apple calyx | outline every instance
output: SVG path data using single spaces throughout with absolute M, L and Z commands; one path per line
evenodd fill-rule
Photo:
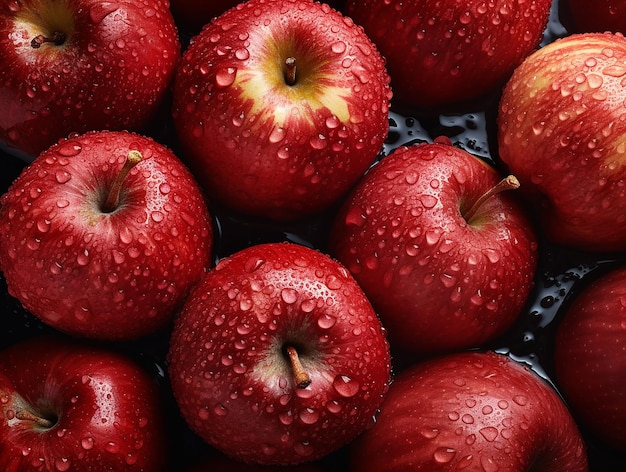
M 305 370 L 302 365 L 296 348 L 291 345 L 289 345 L 284 348 L 291 363 L 291 367 L 293 372 L 296 387 L 300 389 L 304 389 L 308 387 L 311 383 L 311 379 Z
M 285 61 L 285 69 L 284 73 L 285 83 L 290 86 L 295 85 L 296 81 L 296 58 L 290 55 Z
M 43 429 L 49 429 L 53 427 L 56 423 L 56 421 L 52 419 L 40 416 L 25 408 L 24 408 L 15 412 L 15 418 L 16 418 L 22 421 L 26 421 L 31 422 Z
M 486 192 L 471 206 L 469 210 L 463 213 L 465 220 L 469 222 L 476 214 L 481 206 L 490 198 L 504 191 L 514 190 L 520 187 L 520 181 L 513 175 L 508 175 L 501 180 L 493 187 Z
M 123 183 L 131 169 L 142 160 L 142 154 L 136 150 L 131 150 L 128 154 L 123 166 L 120 170 L 108 193 L 107 197 L 102 207 L 102 211 L 106 213 L 110 213 L 117 209 L 119 205 L 121 191 Z
M 57 31 L 54 31 L 51 37 L 47 37 L 42 34 L 38 35 L 31 40 L 31 47 L 35 49 L 40 48 L 43 44 L 48 43 L 52 43 L 57 46 L 60 46 L 64 44 L 67 38 L 65 33 Z

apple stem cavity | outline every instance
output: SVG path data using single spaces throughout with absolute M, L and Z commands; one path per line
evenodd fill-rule
M 142 160 L 142 156 L 140 152 L 136 150 L 131 150 L 128 154 L 123 166 L 120 170 L 108 193 L 106 200 L 101 210 L 106 213 L 110 213 L 117 209 L 119 205 L 121 191 L 123 183 L 132 168 Z
M 29 421 L 34 423 L 38 426 L 42 428 L 48 429 L 54 426 L 55 421 L 35 414 L 27 409 L 23 409 L 15 412 L 15 417 L 20 420 L 25 421 Z
M 296 61 L 295 57 L 288 57 L 285 61 L 285 73 L 284 75 L 286 84 L 290 86 L 295 85 L 296 81 Z
M 296 386 L 300 389 L 305 389 L 311 384 L 311 380 L 309 376 L 302 366 L 298 353 L 295 347 L 290 345 L 286 347 L 286 351 L 288 356 L 290 360 Z
M 52 43 L 57 46 L 63 45 L 66 40 L 66 35 L 61 32 L 55 31 L 51 37 L 47 37 L 41 34 L 34 37 L 31 41 L 31 47 L 35 49 L 40 48 L 43 44 L 48 43 Z
M 520 187 L 520 181 L 513 175 L 508 175 L 500 181 L 493 187 L 482 195 L 471 207 L 464 215 L 465 220 L 469 222 L 476 214 L 481 206 L 490 198 L 504 191 L 514 190 Z

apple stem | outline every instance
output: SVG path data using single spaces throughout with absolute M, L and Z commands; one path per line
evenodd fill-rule
M 286 351 L 290 359 L 296 385 L 300 389 L 304 389 L 310 385 L 311 381 L 309 376 L 304 369 L 300 361 L 296 348 L 292 346 L 287 346 Z
M 47 37 L 41 34 L 34 37 L 31 41 L 31 47 L 36 49 L 40 48 L 43 44 L 51 42 L 58 46 L 62 45 L 66 41 L 66 36 L 64 33 L 55 31 L 52 35 L 52 37 Z
M 37 415 L 26 409 L 22 409 L 15 413 L 15 417 L 20 420 L 27 421 L 31 421 L 35 423 L 39 426 L 43 428 L 51 428 L 54 424 L 54 422 L 46 418 Z
M 107 198 L 103 206 L 102 212 L 109 213 L 115 210 L 119 205 L 120 196 L 123 183 L 131 169 L 142 160 L 142 156 L 140 152 L 136 150 L 131 150 L 128 154 L 123 166 L 120 170 L 108 193 Z
M 513 175 L 509 175 L 504 178 L 497 184 L 481 196 L 464 215 L 466 221 L 471 220 L 475 215 L 480 207 L 490 198 L 504 191 L 510 190 L 514 190 L 520 187 L 520 181 Z
M 291 86 L 295 85 L 296 81 L 296 61 L 295 57 L 288 57 L 285 61 L 285 81 L 287 85 Z

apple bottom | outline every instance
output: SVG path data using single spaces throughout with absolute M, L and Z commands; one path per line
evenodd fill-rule
M 470 470 L 518 472 L 533 471 L 558 472 L 587 472 L 587 462 L 584 444 L 574 421 L 555 391 L 533 373 L 507 357 L 491 352 L 465 352 L 432 359 L 408 368 L 395 379 L 382 406 L 375 426 L 355 441 L 351 449 L 351 470 L 355 472 L 405 472 L 409 470 L 442 471 Z

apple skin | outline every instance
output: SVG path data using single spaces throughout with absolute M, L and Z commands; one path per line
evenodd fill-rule
M 297 464 L 317 460 L 345 445 L 371 424 L 390 381 L 390 353 L 384 331 L 368 300 L 345 268 L 321 252 L 292 243 L 267 243 L 246 248 L 220 261 L 195 288 L 177 319 L 170 342 L 169 371 L 173 393 L 183 416 L 192 430 L 208 443 L 230 456 L 244 462 L 271 465 Z M 297 386 L 291 365 L 283 351 L 290 345 L 295 347 L 311 381 L 307 387 Z
M 626 449 L 626 309 L 624 305 L 626 298 L 626 269 L 621 267 L 604 274 L 582 290 L 565 310 L 565 314 L 559 325 L 554 345 L 554 362 L 557 384 L 582 427 L 590 431 L 593 438 L 600 440 L 624 453 Z
M 622 66 L 626 58 L 626 40 L 622 35 L 595 33 L 570 35 L 545 46 L 526 59 L 516 70 L 504 90 L 498 112 L 498 146 L 501 159 L 523 184 L 521 188 L 537 211 L 544 231 L 551 242 L 589 251 L 607 252 L 626 249 L 626 191 L 623 185 L 626 171 L 622 164 L 625 147 L 623 137 L 626 132 L 626 88 L 623 84 L 626 69 Z
M 495 91 L 505 83 L 513 70 L 540 42 L 550 14 L 552 0 L 535 0 L 522 2 L 514 0 L 496 0 L 488 2 L 475 0 L 347 0 L 345 10 L 365 31 L 385 57 L 396 102 L 404 108 L 442 108 L 479 99 Z
M 98 129 L 123 130 L 144 130 L 164 100 L 181 54 L 177 30 L 167 2 L 163 0 L 120 0 L 113 3 L 96 0 L 80 0 L 61 2 L 50 0 L 3 0 L 0 4 L 0 120 L 0 140 L 30 160 L 70 132 L 85 132 Z M 61 46 L 49 41 L 34 49 L 30 42 L 40 34 L 50 37 L 57 31 L 67 37 Z
M 168 438 L 160 388 L 157 381 L 129 357 L 106 348 L 89 345 L 64 337 L 50 336 L 35 336 L 0 351 L 0 469 L 6 472 L 86 470 L 145 471 L 165 471 L 169 455 Z M 50 419 L 53 425 L 40 425 L 33 421 L 19 418 L 19 412 L 25 409 L 39 417 Z
M 584 472 L 588 471 L 585 445 L 576 424 L 559 396 L 544 380 L 510 358 L 489 351 L 456 353 L 415 364 L 399 374 L 392 383 L 377 419 L 376 425 L 358 438 L 351 446 L 351 468 L 354 472 L 447 471 L 467 470 L 521 472 L 531 471 L 556 472 Z
M 212 222 L 202 192 L 191 174 L 169 149 L 147 137 L 128 132 L 100 131 L 71 136 L 52 146 L 25 168 L 0 200 L 0 265 L 11 293 L 31 313 L 52 327 L 73 335 L 112 340 L 135 339 L 155 332 L 170 325 L 175 312 L 182 304 L 184 297 L 210 266 L 213 241 Z M 139 150 L 144 159 L 130 171 L 123 183 L 119 206 L 111 212 L 102 211 L 102 203 L 130 150 Z
M 510 327 L 520 314 L 532 287 L 537 261 L 537 244 L 532 225 L 521 206 L 510 191 L 491 196 L 468 223 L 464 215 L 477 200 L 499 182 L 500 176 L 496 170 L 474 156 L 444 140 L 439 142 L 399 148 L 370 169 L 346 200 L 334 220 L 329 237 L 329 252 L 349 269 L 372 303 L 387 330 L 392 348 L 421 355 L 479 346 L 494 339 Z
M 626 1 L 622 0 L 597 0 L 592 3 L 585 0 L 560 0 L 559 5 L 559 11 L 560 17 L 570 32 L 582 33 L 593 32 L 603 32 L 610 31 L 614 33 L 619 32 L 626 33 Z
M 221 15 L 195 36 L 184 54 L 174 82 L 173 117 L 185 160 L 210 196 L 236 212 L 278 220 L 294 220 L 326 209 L 340 198 L 376 158 L 388 133 L 388 114 L 391 91 L 383 59 L 361 28 L 329 6 L 308 0 L 253 0 L 243 3 Z M 285 60 L 290 57 L 296 58 L 296 83 L 288 86 L 285 77 Z

